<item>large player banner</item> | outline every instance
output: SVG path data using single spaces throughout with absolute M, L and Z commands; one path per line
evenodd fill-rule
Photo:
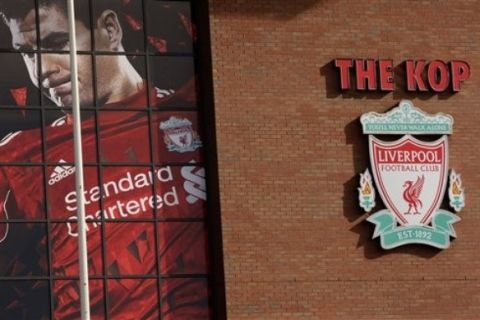
M 85 190 L 82 196 L 86 204 L 91 306 L 93 319 L 206 319 L 212 317 L 210 305 L 208 236 L 206 230 L 206 197 L 204 140 L 198 106 L 196 77 L 194 68 L 196 33 L 190 1 L 122 0 L 77 1 L 77 40 L 79 48 L 79 75 L 85 173 Z M 0 31 L 0 65 L 2 72 L 0 87 L 0 319 L 79 319 L 79 298 L 75 175 L 71 107 L 71 92 L 66 3 L 60 0 L 42 1 L 0 1 L 0 11 L 4 18 Z

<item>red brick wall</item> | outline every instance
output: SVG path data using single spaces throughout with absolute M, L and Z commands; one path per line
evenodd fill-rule
M 210 20 L 221 197 L 224 258 L 228 317 L 234 319 L 478 319 L 480 315 L 480 160 L 480 77 L 480 24 L 478 20 L 480 5 L 477 1 L 437 1 L 263 0 L 210 0 Z M 372 240 L 373 227 L 357 204 L 358 174 L 369 166 L 367 139 L 361 133 L 358 116 L 369 111 L 385 112 L 402 99 L 412 99 L 417 106 L 430 113 L 445 111 L 455 118 L 454 133 L 450 140 L 450 167 L 461 173 L 466 188 L 467 206 L 460 214 L 462 220 L 455 226 L 458 236 L 449 249 L 441 251 L 425 246 L 407 246 L 388 251 L 380 249 L 378 239 Z M 396 67 L 408 59 L 467 60 L 473 74 L 458 94 L 407 94 L 403 89 L 401 67 L 396 68 L 398 85 L 394 93 L 342 93 L 338 90 L 336 73 L 331 64 L 332 59 L 341 57 L 393 59 Z

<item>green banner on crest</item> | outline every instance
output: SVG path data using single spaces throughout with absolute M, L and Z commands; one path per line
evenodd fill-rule
M 438 210 L 434 215 L 432 221 L 432 226 L 421 226 L 417 225 L 407 226 L 397 226 L 396 220 L 394 216 L 389 210 L 385 209 L 375 213 L 366 220 L 375 224 L 375 230 L 372 238 L 380 237 L 381 246 L 385 249 L 391 249 L 402 245 L 415 243 L 429 245 L 437 248 L 444 249 L 448 248 L 450 244 L 450 237 L 457 237 L 452 225 L 461 220 L 458 216 L 446 210 Z

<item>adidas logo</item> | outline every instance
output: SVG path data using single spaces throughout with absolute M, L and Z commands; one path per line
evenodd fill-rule
M 49 182 L 48 180 L 49 185 L 53 185 L 57 182 L 58 182 L 74 173 L 75 171 L 75 167 L 67 165 L 59 165 L 54 168 L 54 169 L 50 177 Z M 66 161 L 62 159 L 58 161 L 61 164 L 66 162 Z

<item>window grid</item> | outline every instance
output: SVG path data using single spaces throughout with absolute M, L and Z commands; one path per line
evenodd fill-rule
M 52 253 L 51 246 L 49 245 L 52 238 L 49 218 L 48 197 L 48 188 L 46 187 L 47 167 L 44 163 L 43 165 L 43 190 L 44 188 L 43 195 L 45 200 L 44 202 L 45 208 L 44 206 L 45 214 L 47 219 L 46 226 L 47 230 L 46 247 L 47 252 L 48 256 L 48 267 L 49 283 L 49 293 L 50 309 L 49 313 L 50 317 L 53 317 L 54 304 L 53 289 L 53 282 L 52 259 Z M 46 146 L 45 137 L 43 128 L 45 115 L 44 110 L 41 110 L 41 135 L 42 159 L 45 164 L 46 156 L 45 150 Z M 40 25 L 38 17 L 39 17 L 39 0 L 35 0 L 36 31 L 37 51 L 40 47 Z M 42 84 L 42 62 L 37 64 L 38 67 L 39 83 Z M 37 91 L 39 96 L 38 101 L 40 105 L 44 104 L 41 91 L 40 89 Z
M 159 309 L 159 318 L 162 319 L 162 280 L 161 276 L 162 273 L 160 261 L 159 238 L 158 230 L 157 201 L 156 196 L 157 194 L 156 189 L 157 183 L 152 183 L 152 190 L 154 197 L 154 205 L 153 212 L 155 220 L 154 232 L 156 259 L 156 267 L 157 275 L 159 275 L 156 288 L 158 293 L 157 298 Z M 152 134 L 152 111 L 150 107 L 151 99 L 150 90 L 147 90 L 148 113 L 149 127 L 148 133 L 149 137 L 149 145 L 151 166 L 150 167 L 151 172 L 155 171 L 154 160 L 153 135 Z M 147 39 L 148 33 L 147 6 L 145 1 L 142 1 L 142 9 L 144 32 L 143 34 L 144 50 L 148 54 L 148 43 Z M 150 70 L 150 60 L 147 54 L 147 57 L 145 63 L 145 72 L 147 85 L 151 83 Z
M 183 222 L 188 223 L 200 223 L 206 226 L 208 214 L 200 218 L 190 218 L 160 217 L 156 206 L 157 182 L 151 184 L 154 203 L 153 214 L 153 219 L 122 219 L 106 220 L 104 214 L 100 214 L 100 219 L 93 219 L 87 221 L 101 223 L 100 233 L 101 232 L 102 275 L 90 275 L 91 280 L 102 280 L 103 286 L 103 303 L 105 319 L 109 319 L 109 301 L 108 280 L 117 279 L 155 279 L 157 283 L 159 319 L 162 317 L 162 279 L 195 278 L 209 280 L 210 274 L 170 274 L 162 272 L 159 243 L 159 223 Z M 144 33 L 144 52 L 125 52 L 120 53 L 96 51 L 94 37 L 92 33 L 94 20 L 92 0 L 89 0 L 91 43 L 91 51 L 77 51 L 81 54 L 89 54 L 92 58 L 92 68 L 94 81 L 93 90 L 94 99 L 92 108 L 87 107 L 82 109 L 94 111 L 96 150 L 97 163 L 84 163 L 86 167 L 97 167 L 98 182 L 99 186 L 103 185 L 104 179 L 103 170 L 107 167 L 146 167 L 153 171 L 157 168 L 163 166 L 181 167 L 193 165 L 191 163 L 177 162 L 155 162 L 154 156 L 155 148 L 153 144 L 152 127 L 152 119 L 153 109 L 150 97 L 150 90 L 146 90 L 147 98 L 147 106 L 146 110 L 126 108 L 108 109 L 114 111 L 123 111 L 146 112 L 148 119 L 148 129 L 150 157 L 150 163 L 125 163 L 105 162 L 101 159 L 102 151 L 102 146 L 99 120 L 100 114 L 97 97 L 96 74 L 97 55 L 133 55 L 141 57 L 145 60 L 145 82 L 147 88 L 151 88 L 152 84 L 150 64 L 151 57 L 175 56 L 182 57 L 192 57 L 197 65 L 196 52 L 197 43 L 193 42 L 193 53 L 156 53 L 148 49 L 147 1 L 156 1 L 154 0 L 143 0 L 142 5 Z M 107 239 L 105 226 L 109 223 L 123 223 L 121 222 L 138 223 L 146 222 L 154 223 L 155 259 L 156 275 L 131 274 L 127 275 L 109 275 L 106 249 Z M 47 276 L 0 276 L 0 281 L 25 280 L 44 280 L 49 282 L 50 317 L 54 317 L 55 301 L 53 294 L 54 282 L 58 280 L 79 280 L 74 276 L 62 276 L 54 275 L 53 269 L 51 225 L 55 223 L 64 223 L 69 220 L 51 218 L 48 201 L 44 201 L 45 219 L 26 220 L 22 219 L 9 219 L 7 223 L 18 224 L 27 223 L 44 224 L 46 228 L 48 267 Z M 58 107 L 45 106 L 41 90 L 38 90 L 39 102 L 39 107 L 29 106 L 23 109 L 28 110 L 40 110 L 41 127 L 40 131 L 42 142 L 41 141 L 42 163 L 30 163 L 0 162 L 0 166 L 40 166 L 43 170 L 43 195 L 45 200 L 49 199 L 48 169 L 59 163 L 47 161 L 48 149 L 46 143 L 46 134 L 47 126 L 45 112 L 49 110 L 58 110 Z M 39 0 L 35 0 L 37 48 L 31 52 L 36 54 L 40 62 L 38 65 L 39 83 L 42 83 L 42 54 L 51 54 L 55 53 L 64 54 L 69 51 L 58 51 L 42 50 L 40 45 L 39 8 Z M 200 108 L 196 107 L 164 107 L 160 112 L 183 111 L 198 112 Z M 104 209 L 103 188 L 99 187 L 100 195 L 99 204 L 102 213 Z M 20 51 L 0 48 L 0 53 L 19 53 Z M 204 162 L 195 162 L 194 167 L 205 167 Z M 191 1 L 171 1 L 174 2 L 189 3 L 192 11 Z M 0 110 L 8 110 L 10 106 L 2 105 Z M 74 165 L 67 161 L 64 165 Z

